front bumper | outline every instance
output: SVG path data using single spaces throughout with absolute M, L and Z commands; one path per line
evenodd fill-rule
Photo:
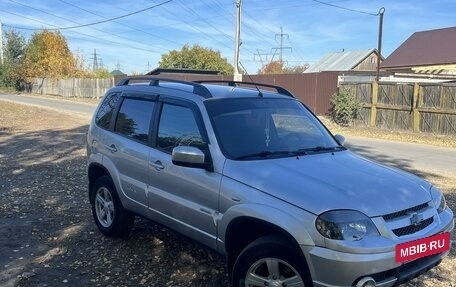
M 376 286 L 387 287 L 399 285 L 412 279 L 424 273 L 439 264 L 444 256 L 449 253 L 440 254 L 422 258 L 402 265 L 395 263 L 395 252 L 381 254 L 367 255 L 362 255 L 346 254 L 338 252 L 323 250 L 325 248 L 315 248 L 310 252 L 313 268 L 312 272 L 313 283 L 315 287 L 331 287 L 354 286 L 362 278 L 367 276 L 371 277 L 377 282 Z M 329 258 L 322 257 L 328 252 L 332 254 L 326 254 Z
M 387 287 L 399 285 L 412 279 L 424 273 L 439 264 L 444 256 L 446 256 L 449 252 L 442 253 L 422 258 L 406 263 L 396 263 L 395 254 L 395 245 L 388 252 L 360 254 L 337 251 L 327 248 L 315 246 L 300 246 L 306 258 L 312 278 L 315 287 L 338 287 L 355 286 L 360 279 L 370 275 L 377 282 L 377 286 Z M 436 233 L 443 232 L 451 232 L 454 227 L 454 219 L 452 218 Z

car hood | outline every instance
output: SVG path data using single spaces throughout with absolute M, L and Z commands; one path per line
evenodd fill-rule
M 224 169 L 224 175 L 263 192 L 316 214 L 335 209 L 347 209 L 358 210 L 371 217 L 384 215 L 403 210 L 430 201 L 431 197 L 429 192 L 430 184 L 414 175 L 392 168 L 386 167 L 356 155 L 347 150 L 331 153 L 323 153 L 287 158 L 240 161 L 227 160 Z

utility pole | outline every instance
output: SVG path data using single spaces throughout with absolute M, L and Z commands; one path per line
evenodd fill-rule
M 279 59 L 280 63 L 283 63 L 283 50 L 287 49 L 292 50 L 292 48 L 290 47 L 284 47 L 283 44 L 283 39 L 286 35 L 287 39 L 289 39 L 289 35 L 283 33 L 283 27 L 280 27 L 281 32 L 280 33 L 275 35 L 277 40 L 278 35 L 280 38 L 280 47 L 276 47 L 271 49 L 272 50 L 276 50 L 274 51 L 280 50 Z
M 379 80 L 380 67 L 381 55 L 382 39 L 383 21 L 383 17 L 385 10 L 385 9 L 383 6 L 379 11 L 379 28 L 378 47 L 377 63 L 376 76 L 376 81 L 378 84 Z
M 150 63 L 148 60 L 146 67 L 147 71 L 146 69 L 146 73 L 150 72 L 151 71 L 150 68 Z
M 122 66 L 122 64 L 121 66 L 119 61 L 118 60 L 116 65 L 117 66 L 115 66 L 117 70 L 121 70 Z
M 94 49 L 93 58 L 90 59 L 93 59 L 92 70 L 94 71 L 98 70 L 98 61 L 96 49 Z
M 1 21 L 0 22 L 0 64 L 4 65 L 3 64 L 4 62 L 3 53 L 3 28 L 2 30 L 3 25 Z
M 264 63 L 262 55 L 263 56 L 267 57 L 265 59 L 267 62 L 268 60 L 268 56 L 271 54 L 265 53 L 259 53 L 261 52 L 257 49 L 256 48 L 257 53 L 254 54 L 254 59 L 252 60 L 256 61 L 256 57 L 257 55 L 259 59 L 262 66 L 264 66 Z
M 241 20 L 241 16 L 242 0 L 236 0 L 236 15 L 235 36 L 235 45 L 234 66 L 234 75 L 233 80 L 236 81 L 242 81 L 242 75 L 239 71 L 240 46 L 241 45 L 240 40 Z

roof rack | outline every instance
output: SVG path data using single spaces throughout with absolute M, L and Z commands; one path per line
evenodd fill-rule
M 199 80 L 193 82 L 201 84 L 202 83 L 224 83 L 228 85 L 228 86 L 237 87 L 244 85 L 248 85 L 256 87 L 265 87 L 275 89 L 278 93 L 294 98 L 293 94 L 286 89 L 282 87 L 273 85 L 259 83 L 251 82 L 232 81 L 222 80 Z
M 210 98 L 213 96 L 212 95 L 208 89 L 204 86 L 196 82 L 191 82 L 173 79 L 164 78 L 150 77 L 128 77 L 121 79 L 117 85 L 118 86 L 124 86 L 129 85 L 130 81 L 145 81 L 149 82 L 148 85 L 153 86 L 160 86 L 160 82 L 165 82 L 176 83 L 185 85 L 192 86 L 193 88 L 192 92 L 204 98 Z

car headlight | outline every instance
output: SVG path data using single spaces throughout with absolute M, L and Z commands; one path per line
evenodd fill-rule
M 318 216 L 316 222 L 316 228 L 320 234 L 327 238 L 338 240 L 347 240 L 356 241 L 366 237 L 376 236 L 380 235 L 372 220 L 362 213 L 354 210 L 332 210 L 324 213 Z
M 438 212 L 439 213 L 446 209 L 447 206 L 445 198 L 442 192 L 435 187 L 432 187 L 431 190 L 431 195 L 433 202 L 434 205 Z

